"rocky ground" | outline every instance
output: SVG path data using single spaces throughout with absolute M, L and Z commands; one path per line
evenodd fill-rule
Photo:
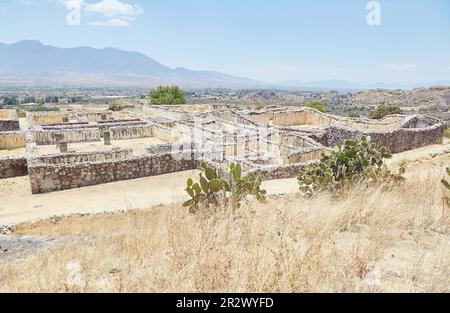
M 32 237 L 28 236 L 22 237 L 18 237 L 0 236 L 0 266 L 9 263 L 23 259 L 28 257 L 42 250 L 47 248 L 56 243 L 59 239 L 47 237 Z

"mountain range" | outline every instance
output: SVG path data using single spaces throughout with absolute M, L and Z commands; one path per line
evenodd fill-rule
M 61 48 L 45 45 L 38 41 L 30 40 L 26 40 L 11 44 L 0 43 L 0 74 L 3 80 L 22 80 L 40 82 L 47 82 L 82 85 L 117 85 L 144 86 L 162 84 L 175 84 L 187 87 L 218 87 L 249 86 L 261 84 L 259 82 L 249 79 L 225 74 L 213 71 L 196 71 L 183 68 L 170 68 L 141 53 L 120 50 L 115 48 L 94 49 L 89 47 Z
M 182 68 L 171 68 L 162 64 L 142 53 L 121 50 L 114 48 L 95 49 L 90 47 L 60 48 L 43 44 L 35 40 L 25 40 L 12 44 L 0 43 L 0 84 L 45 85 L 62 85 L 92 87 L 149 87 L 163 84 L 178 85 L 187 88 L 265 88 L 307 90 L 358 90 L 379 88 L 392 89 L 410 89 L 420 87 L 429 87 L 437 85 L 450 85 L 450 81 L 442 81 L 429 83 L 407 84 L 388 84 L 384 83 L 368 84 L 361 84 L 340 80 L 329 80 L 312 82 L 302 81 L 287 81 L 280 83 L 267 83 L 246 78 L 230 75 L 215 71 L 199 71 Z

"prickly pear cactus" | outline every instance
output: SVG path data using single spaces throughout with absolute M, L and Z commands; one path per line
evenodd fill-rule
M 195 213 L 201 208 L 206 208 L 217 207 L 220 205 L 231 205 L 234 207 L 239 207 L 242 200 L 249 195 L 253 196 L 259 201 L 265 201 L 265 197 L 266 191 L 261 189 L 261 180 L 253 174 L 242 176 L 242 168 L 240 164 L 231 164 L 229 170 L 229 174 L 227 179 L 221 177 L 223 176 L 217 169 L 210 167 L 204 162 L 202 162 L 200 168 L 202 172 L 199 175 L 199 182 L 195 183 L 190 177 L 187 181 L 187 187 L 185 190 L 191 199 L 185 202 L 184 206 L 189 208 L 189 213 Z
M 301 191 L 309 195 L 318 190 L 328 190 L 335 191 L 347 184 L 354 183 L 364 180 L 373 182 L 391 175 L 384 164 L 384 160 L 392 157 L 383 146 L 379 151 L 369 137 L 363 137 L 359 140 L 347 140 L 343 146 L 335 148 L 329 153 L 323 155 L 318 164 L 308 165 L 301 170 L 298 177 L 298 181 Z

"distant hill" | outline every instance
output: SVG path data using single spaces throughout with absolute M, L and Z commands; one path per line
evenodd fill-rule
M 256 86 L 260 83 L 253 80 L 212 71 L 196 71 L 183 68 L 172 69 L 141 53 L 121 50 L 113 48 L 97 49 L 88 47 L 66 48 L 61 48 L 45 45 L 38 41 L 26 40 L 11 44 L 0 43 L 0 75 L 2 80 L 20 80 L 33 81 L 42 83 L 49 82 L 83 85 L 119 85 L 142 86 L 161 84 L 177 84 L 190 87 L 223 87 L 246 86 Z
M 282 85 L 287 86 L 298 89 L 310 89 L 333 90 L 358 90 L 381 89 L 406 89 L 423 88 L 427 88 L 437 86 L 450 86 L 450 81 L 438 81 L 427 83 L 398 84 L 392 83 L 384 83 L 382 82 L 366 84 L 362 84 L 349 81 L 341 80 L 335 80 L 313 81 L 302 81 L 292 80 L 283 82 Z

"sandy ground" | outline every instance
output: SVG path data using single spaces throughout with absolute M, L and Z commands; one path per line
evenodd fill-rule
M 176 203 L 186 200 L 186 195 L 184 191 L 186 179 L 190 177 L 196 177 L 198 171 L 187 171 L 176 173 L 87 187 L 78 189 L 68 190 L 46 194 L 32 195 L 28 177 L 22 177 L 10 179 L 0 180 L 0 225 L 16 224 L 31 220 L 43 219 L 58 215 L 67 215 L 79 213 L 95 213 L 147 208 L 159 205 Z M 387 162 L 394 171 L 403 160 L 411 163 L 407 167 L 408 172 L 421 170 L 424 175 L 428 175 L 426 164 L 445 166 L 443 158 L 433 156 L 446 154 L 450 156 L 450 141 L 446 140 L 445 145 L 435 145 L 401 153 L 394 156 L 395 157 Z M 263 182 L 263 187 L 270 194 L 279 194 L 294 193 L 298 190 L 296 178 Z M 450 164 L 450 160 L 445 160 L 446 164 Z
M 120 148 L 125 149 L 129 148 L 133 149 L 134 155 L 138 156 L 144 154 L 146 147 L 153 145 L 162 144 L 167 143 L 155 137 L 145 138 L 122 140 L 115 141 L 111 141 L 112 145 L 108 146 L 104 145 L 103 141 L 98 142 L 86 143 L 74 143 L 68 144 L 69 152 L 83 152 L 106 151 L 110 151 L 114 148 Z M 38 151 L 39 155 L 45 155 L 61 153 L 60 152 L 56 145 L 47 145 L 45 146 L 38 146 Z
M 20 149 L 4 150 L 0 150 L 0 158 L 11 157 L 25 157 L 26 153 L 26 149 L 24 148 L 18 148 Z
M 118 182 L 45 194 L 32 195 L 28 177 L 0 180 L 0 194 L 2 200 L 0 204 L 0 225 L 14 224 L 41 218 L 48 218 L 55 215 L 67 215 L 77 213 L 94 213 L 132 209 L 146 208 L 161 204 L 166 204 L 179 202 L 185 199 L 184 189 L 187 178 L 196 176 L 196 171 L 186 171 L 158 176 Z

